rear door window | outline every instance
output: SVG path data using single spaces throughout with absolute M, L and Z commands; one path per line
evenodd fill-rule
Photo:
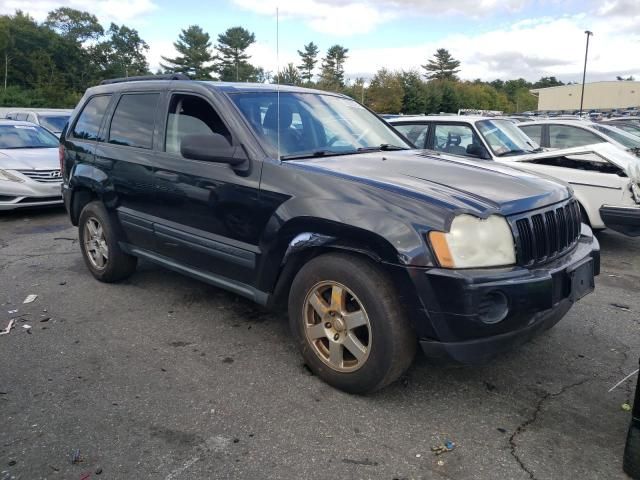
M 398 124 L 393 126 L 408 139 L 409 139 L 414 146 L 421 149 L 426 147 L 426 142 L 429 125 L 427 124 Z
M 90 140 L 105 140 L 99 137 L 99 130 L 107 107 L 111 99 L 111 95 L 102 95 L 93 97 L 87 102 L 73 128 L 72 136 L 79 139 Z
M 151 149 L 153 144 L 153 135 L 156 115 L 156 111 L 160 97 L 159 93 L 142 93 L 138 94 L 127 94 L 122 96 L 119 101 L 112 118 L 111 123 L 108 142 L 114 144 L 140 148 Z
M 606 143 L 603 139 L 597 135 L 591 132 L 578 127 L 562 125 L 549 125 L 549 143 L 551 148 L 567 148 L 588 145 L 598 143 Z
M 538 145 L 542 145 L 542 133 L 543 125 L 529 125 L 525 126 L 519 127 L 529 138 L 535 141 Z

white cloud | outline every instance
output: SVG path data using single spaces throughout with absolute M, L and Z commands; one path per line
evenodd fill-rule
M 275 17 L 277 8 L 281 18 L 300 18 L 316 31 L 337 36 L 347 36 L 372 31 L 379 25 L 398 16 L 391 11 L 371 4 L 365 1 L 341 2 L 322 0 L 233 0 L 237 5 L 246 10 Z
M 38 21 L 42 21 L 46 18 L 47 13 L 60 7 L 69 7 L 84 11 L 89 11 L 98 17 L 102 23 L 107 24 L 113 21 L 117 23 L 130 22 L 156 9 L 157 5 L 151 0 L 92 0 L 90 3 L 84 0 L 3 0 L 0 3 L 0 14 L 12 14 L 17 10 L 25 11 Z

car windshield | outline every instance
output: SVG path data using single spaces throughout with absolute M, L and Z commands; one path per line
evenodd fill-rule
M 632 149 L 640 148 L 640 138 L 632 134 L 626 132 L 616 127 L 601 125 L 595 125 L 593 128 L 603 133 L 607 136 L 618 142 L 623 145 L 627 148 L 634 148 Z
M 69 118 L 69 115 L 48 115 L 46 116 L 43 115 L 39 116 L 40 124 L 44 127 L 53 132 L 61 132 L 63 129 Z
M 485 140 L 489 145 L 491 149 L 496 156 L 503 156 L 516 155 L 530 153 L 540 150 L 540 146 L 528 137 L 511 121 L 502 119 L 496 120 L 481 120 L 476 122 L 476 126 Z
M 248 93 L 235 93 L 230 96 L 271 154 L 284 160 L 317 156 L 343 154 L 353 154 L 376 150 L 408 149 L 412 147 L 375 115 L 353 100 L 339 96 L 310 93 L 272 92 L 252 92 Z
M 57 148 L 59 144 L 58 139 L 51 133 L 40 126 L 32 125 L 0 125 L 0 149 L 42 148 Z
M 637 136 L 640 136 L 640 125 L 629 122 L 611 122 L 611 126 L 615 126 L 615 127 L 620 129 Z

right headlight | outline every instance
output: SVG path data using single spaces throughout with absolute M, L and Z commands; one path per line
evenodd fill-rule
M 449 232 L 433 231 L 429 233 L 430 243 L 441 266 L 447 268 L 476 268 L 506 266 L 515 264 L 516 260 L 515 244 L 511 229 L 506 219 L 499 215 L 492 215 L 485 219 L 466 214 L 462 214 L 453 219 Z
M 0 169 L 0 181 L 22 182 L 25 181 L 5 170 Z

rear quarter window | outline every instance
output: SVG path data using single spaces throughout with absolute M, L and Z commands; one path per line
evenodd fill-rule
M 115 110 L 111 123 L 108 142 L 115 144 L 139 148 L 151 149 L 153 142 L 153 135 L 157 108 L 160 95 L 157 93 L 142 93 L 138 94 L 127 94 L 122 96 Z
M 93 97 L 86 103 L 76 122 L 72 131 L 72 136 L 79 139 L 90 140 L 98 140 L 103 141 L 104 139 L 99 137 L 99 131 L 106 110 L 111 99 L 111 95 L 102 95 Z

